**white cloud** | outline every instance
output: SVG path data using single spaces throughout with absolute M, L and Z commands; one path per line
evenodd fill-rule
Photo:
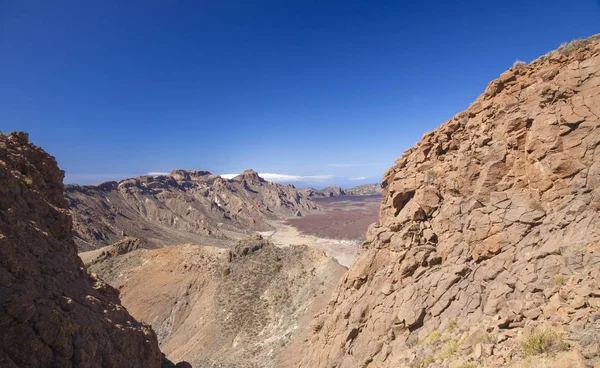
M 361 176 L 359 177 L 349 178 L 349 180 L 353 180 L 357 181 L 364 180 L 367 178 L 363 176 Z
M 325 180 L 333 179 L 333 175 L 315 175 L 307 176 L 291 175 L 272 173 L 259 173 L 259 176 L 269 181 L 276 182 L 293 182 L 302 181 Z
M 165 172 L 148 172 L 147 175 L 152 176 L 166 176 L 170 174 L 171 173 Z
M 226 179 L 231 179 L 240 174 L 220 174 L 220 176 Z
M 334 177 L 331 175 L 310 175 L 306 176 L 298 175 L 292 175 L 273 173 L 257 173 L 260 177 L 268 181 L 279 183 L 280 182 L 297 182 L 310 181 L 329 180 Z M 231 179 L 240 174 L 221 174 L 220 176 L 227 179 Z

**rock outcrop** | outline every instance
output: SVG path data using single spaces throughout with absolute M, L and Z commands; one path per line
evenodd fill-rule
M 358 196 L 373 195 L 377 195 L 381 193 L 382 187 L 380 183 L 374 183 L 372 184 L 367 184 L 361 185 L 351 188 L 345 190 L 346 194 L 347 195 Z
M 337 186 L 330 186 L 320 190 L 311 187 L 303 189 L 302 192 L 307 196 L 311 198 L 322 198 L 342 196 L 364 196 L 379 195 L 382 189 L 381 183 L 375 183 L 373 184 L 367 184 L 361 185 L 347 189 L 343 189 Z
M 500 367 L 542 363 L 549 367 L 598 366 L 600 347 L 600 44 L 597 37 L 570 44 L 527 65 L 517 64 L 490 83 L 484 93 L 467 109 L 425 136 L 416 146 L 406 151 L 384 175 L 383 192 L 385 199 L 380 210 L 380 224 L 371 226 L 361 255 L 338 286 L 325 313 L 315 317 L 313 334 L 302 367 Z
M 341 188 L 337 186 L 330 186 L 320 190 L 310 187 L 302 190 L 303 194 L 311 198 L 322 198 L 340 196 L 346 195 L 346 192 Z
M 73 218 L 75 239 L 80 251 L 88 251 L 109 245 L 127 236 L 139 238 L 149 247 L 153 248 L 190 242 L 217 245 L 212 239 L 225 239 L 227 231 L 240 232 L 272 230 L 267 221 L 299 216 L 319 209 L 308 197 L 292 185 L 282 185 L 265 181 L 254 171 L 248 170 L 230 180 L 202 171 L 174 170 L 169 176 L 146 176 L 89 186 L 67 185 L 65 192 Z
M 93 275 L 88 274 L 77 253 L 72 237 L 71 217 L 66 209 L 62 181 L 64 174 L 57 166 L 55 159 L 29 142 L 26 133 L 13 133 L 9 135 L 0 134 L 0 367 L 161 367 L 163 361 L 155 334 L 150 327 L 136 321 L 120 303 L 118 292 Z
M 310 321 L 313 314 L 320 310 L 346 270 L 319 250 L 305 246 L 277 247 L 258 235 L 254 235 L 238 242 L 232 249 L 189 244 L 153 250 L 140 249 L 108 258 L 99 258 L 90 266 L 91 270 L 119 288 L 124 305 L 137 318 L 152 325 L 158 336 L 162 349 L 171 358 L 187 360 L 197 367 L 282 367 L 295 367 L 301 357 L 298 353 L 299 347 L 311 334 Z

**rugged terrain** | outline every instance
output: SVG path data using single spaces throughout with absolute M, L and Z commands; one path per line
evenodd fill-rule
M 265 181 L 256 172 L 248 170 L 230 180 L 202 171 L 174 170 L 169 176 L 146 176 L 88 186 L 66 185 L 65 193 L 73 218 L 75 239 L 80 251 L 88 251 L 112 244 L 126 236 L 139 238 L 149 247 L 154 248 L 191 242 L 217 245 L 223 242 L 213 240 L 235 237 L 240 233 L 273 229 L 267 221 L 304 215 L 319 208 L 305 194 L 291 185 L 286 186 Z
M 361 185 L 351 188 L 345 190 L 346 195 L 355 196 L 365 196 L 378 195 L 381 193 L 382 187 L 380 183 L 375 183 L 371 184 L 367 184 Z
M 305 246 L 276 247 L 258 235 L 240 241 L 231 250 L 220 248 L 190 244 L 153 250 L 144 249 L 139 240 L 127 239 L 105 248 L 87 261 L 91 269 L 119 289 L 125 306 L 137 318 L 152 325 L 157 333 L 162 349 L 171 358 L 188 360 L 196 367 L 296 367 L 300 358 L 298 354 L 300 344 L 310 336 L 310 318 L 323 307 L 346 269 L 327 257 L 322 251 Z
M 72 237 L 72 225 L 63 194 L 63 172 L 58 169 L 55 159 L 29 142 L 26 133 L 15 133 L 8 135 L 0 134 L 0 367 L 154 367 L 169 366 L 167 361 L 163 361 L 155 334 L 149 326 L 136 321 L 121 304 L 117 291 L 93 275 L 88 274 L 77 253 Z
M 597 37 L 568 44 L 528 65 L 520 62 L 490 83 L 486 90 L 470 107 L 435 130 L 424 135 L 420 143 L 405 152 L 383 176 L 384 201 L 380 210 L 380 224 L 370 227 L 364 249 L 334 293 L 326 310 L 313 321 L 314 334 L 304 352 L 303 367 L 599 367 L 600 354 L 600 44 Z
M 311 187 L 303 189 L 302 192 L 308 196 L 312 198 L 323 198 L 341 196 L 367 196 L 380 194 L 381 190 L 381 183 L 374 183 L 372 184 L 366 184 L 347 189 L 343 189 L 337 186 L 330 186 L 320 190 Z

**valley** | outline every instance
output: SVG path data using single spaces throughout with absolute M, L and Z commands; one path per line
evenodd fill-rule
M 226 179 L 206 173 L 179 170 L 166 177 L 143 177 L 85 187 L 68 186 L 66 195 L 75 219 L 75 238 L 83 251 L 79 255 L 90 271 L 117 288 L 123 304 L 135 318 L 154 327 L 162 350 L 170 359 L 183 360 L 199 367 L 296 367 L 302 358 L 297 349 L 311 334 L 310 319 L 324 307 L 338 282 L 359 254 L 368 225 L 376 221 L 381 196 L 357 196 L 342 194 L 338 196 L 307 196 L 306 191 L 265 181 L 251 170 L 232 179 Z M 102 234 L 90 239 L 89 234 Z M 116 242 L 104 246 L 110 239 Z
M 368 184 L 349 189 L 331 186 L 320 190 L 267 181 L 252 169 L 228 178 L 205 171 L 177 170 L 91 185 L 62 184 L 66 175 L 55 158 L 32 142 L 26 132 L 0 133 L 0 367 L 270 368 L 525 368 L 600 367 L 600 35 L 567 43 L 528 64 L 519 61 L 493 81 L 469 107 L 426 134 L 383 173 L 382 184 Z M 358 163 L 327 164 L 329 168 L 360 167 Z M 306 175 L 326 181 L 329 175 Z

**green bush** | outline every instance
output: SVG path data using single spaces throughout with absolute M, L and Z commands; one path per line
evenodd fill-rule
M 530 356 L 547 353 L 551 353 L 564 350 L 569 346 L 564 340 L 562 334 L 552 329 L 548 328 L 547 329 L 535 330 L 526 336 L 525 337 L 522 343 L 522 350 L 525 355 Z
M 456 340 L 452 339 L 445 343 L 442 347 L 439 353 L 439 356 L 441 359 L 445 359 L 449 357 L 455 353 L 458 349 L 458 343 Z

